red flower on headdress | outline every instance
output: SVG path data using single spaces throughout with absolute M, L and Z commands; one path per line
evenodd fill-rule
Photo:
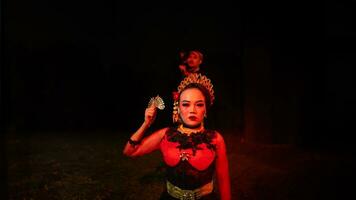
M 173 99 L 174 101 L 178 101 L 179 97 L 179 93 L 177 91 L 173 91 L 172 94 Z

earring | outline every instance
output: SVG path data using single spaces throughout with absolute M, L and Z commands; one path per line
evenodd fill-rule
M 204 116 L 206 119 L 207 117 L 207 115 L 205 111 Z
M 173 116 L 172 114 L 173 123 L 177 123 L 179 119 L 179 111 L 178 102 L 176 101 L 174 102 L 173 111 Z

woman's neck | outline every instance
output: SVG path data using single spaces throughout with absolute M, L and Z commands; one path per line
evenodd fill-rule
M 200 69 L 200 67 L 198 66 L 196 67 L 189 67 L 188 70 L 189 73 L 197 73 Z
M 192 127 L 188 127 L 187 125 L 183 124 L 179 125 L 178 130 L 180 132 L 188 135 L 188 136 L 193 133 L 203 132 L 205 130 L 204 127 L 203 123 L 200 123 L 199 125 Z

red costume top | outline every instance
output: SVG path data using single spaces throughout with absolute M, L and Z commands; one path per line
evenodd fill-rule
M 205 131 L 201 133 L 193 133 L 188 136 L 188 135 L 181 133 L 174 128 L 172 128 L 167 130 L 160 144 L 160 149 L 162 153 L 164 162 L 167 166 L 166 177 L 168 181 L 182 189 L 193 190 L 202 186 L 212 181 L 215 169 L 216 148 L 215 139 L 217 134 L 213 131 Z M 217 199 L 215 192 L 205 196 L 201 199 Z M 170 199 L 170 196 L 163 194 L 161 199 Z
M 210 164 L 214 161 L 215 157 L 215 149 L 216 144 L 214 144 L 213 138 L 216 137 L 216 133 L 212 131 L 204 131 L 204 133 L 194 133 L 189 136 L 181 133 L 175 129 L 169 129 L 162 140 L 160 145 L 160 149 L 163 155 L 163 159 L 168 166 L 173 167 L 177 165 L 181 161 L 186 161 L 196 169 L 202 171 L 208 168 Z
M 141 144 L 137 145 L 134 152 L 130 152 L 130 156 L 140 156 L 151 152 L 155 150 L 160 150 L 163 156 L 163 159 L 166 165 L 166 179 L 174 185 L 182 189 L 191 190 L 197 189 L 213 180 L 214 173 L 216 176 L 217 183 L 214 181 L 214 187 L 218 186 L 221 200 L 230 200 L 230 184 L 229 171 L 225 143 L 223 137 L 216 131 L 205 130 L 200 133 L 193 133 L 189 135 L 177 131 L 177 128 L 164 128 L 152 134 L 143 140 Z M 213 193 L 203 196 L 200 200 L 217 199 L 216 195 L 213 191 Z M 165 192 L 161 195 L 161 199 L 175 199 Z

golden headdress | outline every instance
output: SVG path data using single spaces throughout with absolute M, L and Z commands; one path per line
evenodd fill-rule
M 173 113 L 173 121 L 175 124 L 178 120 L 179 119 L 178 114 L 178 102 L 180 93 L 189 85 L 192 84 L 198 84 L 205 88 L 209 95 L 210 101 L 210 106 L 212 105 L 215 99 L 214 90 L 213 91 L 213 86 L 210 79 L 206 76 L 199 73 L 193 73 L 183 79 L 180 83 L 177 89 L 178 89 L 178 91 L 173 93 L 174 102 Z

